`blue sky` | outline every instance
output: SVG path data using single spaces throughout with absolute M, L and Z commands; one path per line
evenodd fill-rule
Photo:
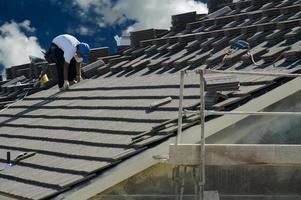
M 85 41 L 93 47 L 109 46 L 112 53 L 117 45 L 113 37 L 126 32 L 148 28 L 169 28 L 170 24 L 171 15 L 195 10 L 199 13 L 206 13 L 206 5 L 200 1 L 190 0 L 14 0 L 10 1 L 6 0 L 0 0 L 0 65 L 5 66 L 20 64 L 25 63 L 29 53 L 40 57 L 40 50 L 47 49 L 49 44 L 54 37 L 63 33 L 68 33 L 73 35 L 81 41 Z

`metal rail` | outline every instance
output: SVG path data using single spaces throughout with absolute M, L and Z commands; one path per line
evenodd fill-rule
M 200 110 L 201 128 L 201 150 L 200 154 L 201 158 L 200 157 L 201 161 L 199 168 L 200 172 L 200 181 L 199 185 L 200 189 L 200 200 L 204 200 L 205 184 L 205 87 L 204 72 L 203 70 L 199 70 L 198 72 L 200 76 Z
M 292 78 L 301 77 L 301 74 L 297 74 L 279 73 L 274 73 L 262 72 L 240 71 L 230 70 L 232 71 L 224 70 L 226 71 L 218 70 L 206 69 L 204 70 L 206 74 L 210 74 L 214 73 L 221 74 L 232 74 L 249 75 L 254 75 L 259 76 L 257 75 L 266 76 L 283 77 L 288 77 Z
M 218 111 L 206 110 L 205 113 L 213 115 L 244 115 L 261 116 L 301 116 L 301 112 L 261 112 L 243 111 Z
M 246 115 L 263 116 L 301 116 L 301 112 L 263 112 L 245 111 L 220 111 L 208 110 L 204 110 L 205 114 L 212 115 L 220 116 L 221 115 Z M 190 113 L 199 114 L 200 114 L 200 111 L 198 111 L 184 110 L 184 114 Z
M 183 109 L 183 105 L 184 93 L 183 95 L 184 89 L 184 83 L 185 73 L 186 72 L 182 71 L 180 73 L 180 94 L 179 105 L 178 122 L 178 130 L 176 138 L 176 145 L 180 144 L 182 137 L 182 123 Z

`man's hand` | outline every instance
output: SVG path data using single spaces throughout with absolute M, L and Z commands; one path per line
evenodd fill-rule
M 70 89 L 69 88 L 69 81 L 68 80 L 64 80 L 64 85 L 63 86 L 64 90 Z
M 76 75 L 76 81 L 79 82 L 80 82 L 82 78 L 81 75 Z

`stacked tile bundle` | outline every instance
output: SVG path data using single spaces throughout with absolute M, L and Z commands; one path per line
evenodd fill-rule
M 190 12 L 188 13 L 176 15 L 173 15 L 172 18 L 172 25 L 171 30 L 176 32 L 181 31 L 185 29 L 187 24 L 193 22 L 195 22 L 197 19 L 197 13 L 195 12 Z
M 16 101 L 36 92 L 40 91 L 42 88 L 37 88 L 33 87 L 35 79 L 36 81 L 42 72 L 46 73 L 49 81 L 43 86 L 43 89 L 49 88 L 56 84 L 57 78 L 55 65 L 49 64 L 45 62 L 36 62 L 38 63 L 33 62 L 28 64 L 13 66 L 5 69 L 6 73 L 6 80 L 0 82 L 0 90 L 1 88 L 0 97 L 0 107 L 3 108 L 15 102 Z

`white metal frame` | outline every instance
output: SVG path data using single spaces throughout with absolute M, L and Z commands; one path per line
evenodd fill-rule
M 200 115 L 201 125 L 201 139 L 200 156 L 199 175 L 199 180 L 198 184 L 199 188 L 199 199 L 204 200 L 205 175 L 205 130 L 205 114 L 216 115 L 246 115 L 263 116 L 261 115 L 273 116 L 277 115 L 282 116 L 301 116 L 301 112 L 264 112 L 242 111 L 221 111 L 205 110 L 205 94 L 204 96 L 205 88 L 204 74 L 214 74 L 212 73 L 220 74 L 232 74 L 251 75 L 255 75 L 281 77 L 285 77 L 292 78 L 301 77 L 301 74 L 272 73 L 259 72 L 249 71 L 226 71 L 207 69 L 198 69 L 189 71 L 187 70 L 182 70 L 180 73 L 180 93 L 179 102 L 178 125 L 178 130 L 176 138 L 176 145 L 180 145 L 182 137 L 182 121 L 183 113 L 195 113 Z M 195 73 L 200 75 L 200 111 L 193 111 L 183 110 L 184 90 L 184 82 L 185 76 L 189 73 Z M 181 187 L 181 195 L 179 198 L 177 195 L 177 199 L 182 199 L 183 192 Z M 176 170 L 179 171 L 178 167 Z

